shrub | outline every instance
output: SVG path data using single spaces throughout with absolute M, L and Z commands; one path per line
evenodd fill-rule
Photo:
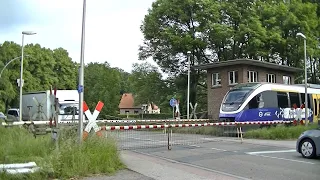
M 94 136 L 91 136 L 81 144 L 78 143 L 77 131 L 70 129 L 61 130 L 59 139 L 58 148 L 51 138 L 51 134 L 35 137 L 24 128 L 15 127 L 5 128 L 0 126 L 0 131 L 1 137 L 0 141 L 1 145 L 0 150 L 0 163 L 6 164 L 13 163 L 23 163 L 33 161 L 41 168 L 41 171 L 33 174 L 17 175 L 0 174 L 0 179 L 37 179 L 60 178 L 65 178 L 85 176 L 98 173 L 105 174 L 112 174 L 118 170 L 125 167 L 123 163 L 120 160 L 116 145 L 113 140 Z

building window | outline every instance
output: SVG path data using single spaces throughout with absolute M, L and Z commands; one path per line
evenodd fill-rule
M 276 78 L 275 74 L 267 74 L 267 82 L 272 83 L 276 83 Z
M 212 87 L 218 86 L 222 85 L 221 84 L 220 74 L 218 73 L 213 73 L 212 76 Z
M 283 83 L 286 84 L 291 84 L 291 77 L 289 76 L 283 76 Z
M 258 82 L 258 73 L 255 71 L 248 71 L 248 82 Z
M 230 71 L 229 74 L 229 85 L 233 85 L 238 83 L 238 71 Z

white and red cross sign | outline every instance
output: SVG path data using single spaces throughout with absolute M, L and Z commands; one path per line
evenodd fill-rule
M 100 112 L 104 105 L 105 104 L 100 101 L 99 101 L 93 113 L 93 115 L 90 111 L 85 101 L 83 103 L 83 109 L 85 114 L 89 121 L 84 130 L 83 135 L 83 139 L 86 139 L 92 128 L 95 132 L 98 136 L 102 136 L 101 128 L 97 125 L 96 120 Z

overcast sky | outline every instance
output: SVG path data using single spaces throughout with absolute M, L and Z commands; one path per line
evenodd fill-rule
M 61 47 L 68 51 L 73 61 L 80 62 L 80 57 L 82 10 L 82 6 L 83 0 L 0 0 L 0 43 L 7 41 L 13 41 L 21 45 L 21 31 L 35 31 L 38 35 L 29 36 L 25 37 L 25 43 L 39 43 L 41 46 L 53 49 Z M 143 36 L 140 30 L 140 26 L 151 5 L 155 0 L 87 0 L 85 55 L 85 63 L 92 62 L 103 62 L 108 61 L 112 67 L 119 67 L 130 73 L 132 67 L 132 63 L 142 61 L 138 61 L 138 46 L 143 42 Z

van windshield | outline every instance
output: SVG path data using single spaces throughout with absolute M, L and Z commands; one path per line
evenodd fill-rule
M 60 104 L 59 114 L 62 115 L 74 115 L 72 114 L 78 115 L 79 113 L 79 104 L 77 103 L 62 103 L 64 104 Z

